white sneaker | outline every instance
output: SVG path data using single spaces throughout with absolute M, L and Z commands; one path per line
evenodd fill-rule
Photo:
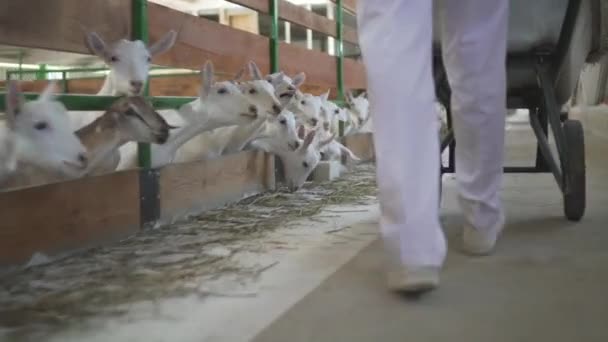
M 440 268 L 435 266 L 430 266 L 408 267 L 403 266 L 399 268 L 393 268 L 387 272 L 387 278 L 388 288 L 393 291 L 408 293 L 420 293 L 435 289 L 439 284 L 439 278 Z
M 474 255 L 487 255 L 493 252 L 497 239 L 503 231 L 506 219 L 504 213 L 501 213 L 497 223 L 492 227 L 490 229 L 481 231 L 474 228 L 468 224 L 465 224 L 463 232 L 463 249 L 468 253 Z

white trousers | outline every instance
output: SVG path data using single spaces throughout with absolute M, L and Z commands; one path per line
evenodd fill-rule
M 380 226 L 384 240 L 398 247 L 404 266 L 443 265 L 446 253 L 446 242 L 439 220 L 438 206 L 440 157 L 434 85 L 432 74 L 432 0 L 359 0 L 357 9 L 358 29 L 362 56 L 367 72 L 370 112 L 373 116 L 375 149 L 381 213 Z M 498 221 L 502 208 L 499 192 L 502 182 L 506 105 L 506 48 L 508 17 L 508 0 L 446 0 L 443 4 L 446 15 L 442 16 L 442 53 L 452 92 L 451 104 L 456 142 L 456 172 L 461 206 L 466 222 L 476 229 L 488 229 Z

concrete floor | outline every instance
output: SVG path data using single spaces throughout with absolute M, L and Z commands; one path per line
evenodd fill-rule
M 586 216 L 580 223 L 570 223 L 563 218 L 561 196 L 551 175 L 506 175 L 503 195 L 508 213 L 507 227 L 494 255 L 481 258 L 468 257 L 460 253 L 460 217 L 457 209 L 453 179 L 446 180 L 442 215 L 450 249 L 439 289 L 416 300 L 403 298 L 385 291 L 381 243 L 376 240 L 257 335 L 255 342 L 340 341 L 553 341 L 608 341 L 608 139 L 587 136 L 588 195 Z M 520 165 L 533 160 L 532 136 L 528 129 L 509 131 L 508 161 L 510 165 Z

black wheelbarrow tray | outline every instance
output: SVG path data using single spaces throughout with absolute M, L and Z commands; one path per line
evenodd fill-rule
M 586 63 L 596 63 L 608 50 L 608 0 L 510 0 L 510 7 L 507 52 L 507 109 L 528 108 L 530 115 L 530 123 L 537 141 L 535 166 L 513 167 L 505 166 L 504 173 L 552 173 L 563 195 L 564 214 L 568 220 L 579 221 L 584 215 L 586 203 L 586 177 L 584 132 L 580 121 L 568 118 L 568 113 L 562 113 L 562 109 L 574 93 L 579 76 Z M 449 148 L 448 166 L 441 165 L 441 173 L 453 173 L 455 169 L 454 149 L 456 142 L 453 134 L 450 107 L 450 90 L 443 64 L 441 59 L 439 21 L 434 19 L 434 74 L 437 98 L 446 107 L 448 131 L 441 139 L 441 152 Z M 552 152 L 548 140 L 549 127 L 554 138 L 557 155 Z M 434 17 L 438 17 L 441 7 L 435 0 Z

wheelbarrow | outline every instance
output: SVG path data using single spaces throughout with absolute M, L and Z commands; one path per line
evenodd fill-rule
M 584 215 L 586 204 L 586 175 L 584 131 L 580 121 L 569 118 L 567 112 L 562 112 L 563 107 L 574 93 L 581 72 L 586 63 L 596 63 L 608 50 L 608 0 L 511 0 L 507 49 L 507 109 L 528 109 L 531 127 L 537 140 L 535 165 L 531 166 L 505 166 L 504 173 L 552 173 L 562 193 L 564 214 L 568 220 L 579 221 Z M 440 32 L 438 24 L 434 24 L 434 71 L 437 99 L 446 108 L 448 129 L 441 141 L 441 153 L 448 149 L 448 166 L 441 164 L 441 174 L 455 172 L 455 144 L 450 107 L 450 89 L 441 57 L 440 44 Z M 548 140 L 549 127 L 554 138 L 557 153 L 552 153 Z M 435 4 L 434 13 L 435 19 L 439 15 L 440 7 Z

